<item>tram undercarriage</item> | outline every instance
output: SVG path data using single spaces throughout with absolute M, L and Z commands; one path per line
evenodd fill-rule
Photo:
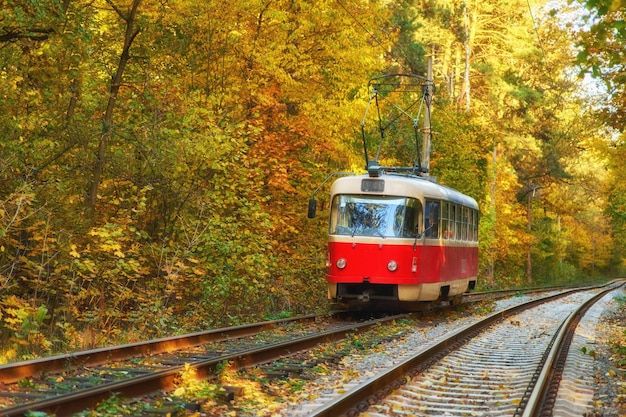
M 387 310 L 391 309 L 405 311 L 420 311 L 427 310 L 438 304 L 458 305 L 462 302 L 464 293 L 468 293 L 475 288 L 476 278 L 451 281 L 445 284 L 435 283 L 412 285 L 357 283 L 328 283 L 328 297 L 334 302 L 336 307 L 355 309 L 383 308 Z

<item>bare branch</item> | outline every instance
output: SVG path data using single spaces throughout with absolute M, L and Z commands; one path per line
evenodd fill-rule
M 19 28 L 12 29 L 4 28 L 5 32 L 4 34 L 0 35 L 0 42 L 9 42 L 14 41 L 20 39 L 27 39 L 35 41 L 43 41 L 48 39 L 50 34 L 55 33 L 54 29 L 48 28 L 39 28 L 17 29 Z

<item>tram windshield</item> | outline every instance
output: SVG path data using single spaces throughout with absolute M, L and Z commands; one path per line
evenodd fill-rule
M 419 232 L 418 228 L 422 214 L 422 206 L 420 201 L 413 198 L 389 196 L 353 195 L 336 195 L 333 200 L 331 209 L 330 234 L 341 235 L 391 237 L 415 238 Z

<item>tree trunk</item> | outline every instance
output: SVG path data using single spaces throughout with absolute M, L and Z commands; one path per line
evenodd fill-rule
M 460 97 L 459 96 L 460 104 L 465 102 L 465 111 L 469 112 L 471 108 L 471 91 L 470 78 L 471 56 L 471 44 L 473 39 L 474 29 L 472 26 L 472 21 L 468 7 L 468 0 L 464 1 L 464 19 L 465 39 L 464 44 L 465 58 L 465 62 L 463 80 Z
M 532 265 L 531 254 L 532 244 L 530 240 L 527 246 L 526 276 L 527 284 L 532 284 Z M 527 198 L 527 228 L 529 235 L 531 232 L 531 224 L 532 220 L 531 213 L 532 203 L 531 205 L 532 199 L 532 193 L 529 192 Z
M 497 146 L 494 142 L 492 154 L 492 163 L 490 185 L 490 208 L 489 212 L 492 222 L 492 228 L 490 233 L 495 236 L 496 215 L 497 211 L 496 206 L 497 178 L 497 157 L 498 155 Z M 488 267 L 486 273 L 486 281 L 492 287 L 495 283 L 495 253 L 492 249 L 487 255 L 488 261 Z
M 135 28 L 135 21 L 137 10 L 141 0 L 133 0 L 131 7 L 127 13 L 123 13 L 111 0 L 106 0 L 126 23 L 126 28 L 124 42 L 124 46 L 121 54 L 116 72 L 112 78 L 107 106 L 102 121 L 102 131 L 100 136 L 95 160 L 92 172 L 92 176 L 87 198 L 87 205 L 89 210 L 93 212 L 97 201 L 98 191 L 105 165 L 105 157 L 109 141 L 113 133 L 113 113 L 120 87 L 122 82 L 124 71 L 130 56 L 130 49 L 133 41 L 139 33 L 141 29 Z

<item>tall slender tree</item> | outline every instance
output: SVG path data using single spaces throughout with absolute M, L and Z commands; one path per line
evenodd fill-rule
M 105 158 L 110 138 L 114 132 L 113 115 L 120 88 L 121 88 L 125 70 L 131 56 L 130 51 L 135 39 L 141 32 L 142 28 L 137 23 L 137 16 L 141 0 L 134 0 L 125 11 L 111 0 L 106 0 L 106 2 L 120 19 L 124 22 L 124 29 L 123 44 L 117 66 L 111 79 L 106 107 L 102 119 L 102 131 L 99 137 L 97 150 L 94 162 L 88 195 L 87 204 L 92 211 L 97 201 L 98 195 L 98 191 L 105 164 Z

